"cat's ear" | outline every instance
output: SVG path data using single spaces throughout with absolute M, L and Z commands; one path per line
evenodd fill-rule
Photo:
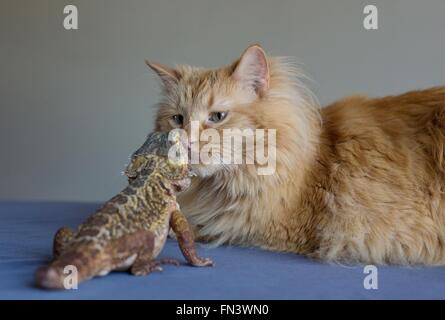
M 181 76 L 181 74 L 176 70 L 172 68 L 159 64 L 150 62 L 147 60 L 145 60 L 145 63 L 160 77 L 162 81 L 165 85 L 169 85 L 173 83 L 175 83 L 180 80 Z
M 253 90 L 258 94 L 260 94 L 267 90 L 269 83 L 269 68 L 266 54 L 262 48 L 258 45 L 254 45 L 247 48 L 244 52 L 236 65 L 235 69 L 232 74 L 232 76 L 235 80 L 240 82 L 245 87 Z

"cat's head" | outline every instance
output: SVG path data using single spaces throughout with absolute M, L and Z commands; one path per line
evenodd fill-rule
M 205 69 L 188 66 L 179 66 L 172 68 L 163 65 L 147 62 L 150 67 L 159 75 L 162 81 L 163 94 L 160 102 L 156 120 L 156 131 L 169 131 L 176 128 L 184 129 L 189 137 L 192 159 L 200 158 L 199 164 L 192 161 L 193 170 L 200 176 L 209 176 L 222 170 L 235 170 L 241 164 L 227 163 L 223 161 L 224 141 L 232 139 L 238 134 L 244 143 L 237 148 L 236 142 L 231 144 L 232 161 L 236 153 L 241 154 L 244 168 L 251 163 L 247 160 L 253 153 L 246 144 L 245 129 L 278 129 L 282 126 L 284 130 L 300 125 L 293 120 L 298 113 L 290 110 L 296 101 L 288 101 L 295 98 L 300 99 L 295 94 L 294 85 L 289 79 L 289 73 L 282 68 L 283 64 L 278 61 L 268 57 L 263 49 L 258 45 L 254 45 L 247 48 L 240 57 L 232 64 L 216 69 Z M 271 143 L 264 137 L 262 143 L 265 148 Z M 224 129 L 232 129 L 230 136 L 224 135 Z M 198 136 L 192 130 L 199 128 Z M 210 156 L 203 160 L 205 153 Z M 251 159 L 255 167 L 256 159 Z M 299 136 L 293 132 L 291 136 Z M 219 139 L 214 138 L 219 134 Z M 302 121 L 301 116 L 298 121 Z

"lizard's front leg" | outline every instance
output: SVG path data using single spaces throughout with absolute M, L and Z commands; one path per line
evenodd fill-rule
M 189 223 L 189 226 L 191 230 L 194 240 L 198 242 L 199 242 L 209 243 L 217 238 L 214 237 L 207 236 L 205 235 L 201 235 L 200 230 L 202 226 L 199 226 L 193 225 Z M 169 230 L 168 236 L 173 239 L 177 239 L 175 232 L 171 229 Z
M 181 250 L 184 256 L 189 263 L 194 266 L 212 266 L 214 265 L 213 261 L 207 258 L 202 258 L 197 255 L 194 241 L 193 234 L 187 221 L 184 215 L 179 210 L 175 210 L 172 214 L 170 222 L 170 225 L 175 233 Z

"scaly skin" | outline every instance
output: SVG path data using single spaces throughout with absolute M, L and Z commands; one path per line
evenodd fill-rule
M 73 265 L 77 268 L 79 283 L 98 275 L 104 275 L 113 270 L 128 270 L 135 275 L 144 275 L 161 270 L 160 264 L 179 264 L 173 259 L 155 260 L 165 243 L 170 227 L 175 231 L 182 252 L 188 262 L 194 266 L 212 266 L 213 262 L 209 259 L 200 258 L 197 255 L 191 230 L 176 201 L 176 192 L 186 189 L 190 183 L 190 173 L 188 164 L 170 161 L 166 156 L 169 147 L 180 142 L 177 136 L 173 142 L 168 141 L 167 134 L 154 133 L 149 135 L 143 146 L 133 154 L 126 172 L 130 182 L 126 188 L 107 202 L 84 222 L 75 233 L 65 226 L 58 230 L 54 238 L 54 259 L 49 265 L 39 269 L 36 274 L 36 285 L 45 288 L 63 288 L 65 275 L 63 271 L 66 266 Z

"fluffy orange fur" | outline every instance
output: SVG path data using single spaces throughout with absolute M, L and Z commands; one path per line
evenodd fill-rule
M 201 69 L 188 66 L 180 66 L 174 69 L 155 64 L 148 64 L 162 77 L 164 90 L 156 122 L 156 129 L 166 131 L 179 126 L 189 131 L 190 120 L 198 120 L 203 128 L 212 127 L 219 131 L 225 128 L 272 128 L 277 130 L 277 155 L 276 174 L 267 176 L 258 175 L 251 165 L 195 165 L 199 176 L 195 178 L 190 189 L 178 198 L 181 208 L 195 227 L 198 238 L 218 244 L 224 243 L 259 246 L 266 249 L 293 252 L 324 260 L 356 263 L 445 265 L 445 163 L 444 159 L 445 127 L 445 87 L 409 92 L 402 95 L 373 99 L 359 96 L 343 99 L 322 109 L 298 79 L 299 73 L 286 59 L 267 56 L 259 46 L 251 46 L 233 64 L 214 70 Z M 214 110 L 226 111 L 228 115 L 221 123 L 208 124 L 205 119 Z M 179 113 L 184 119 L 183 124 L 173 124 L 171 118 Z

